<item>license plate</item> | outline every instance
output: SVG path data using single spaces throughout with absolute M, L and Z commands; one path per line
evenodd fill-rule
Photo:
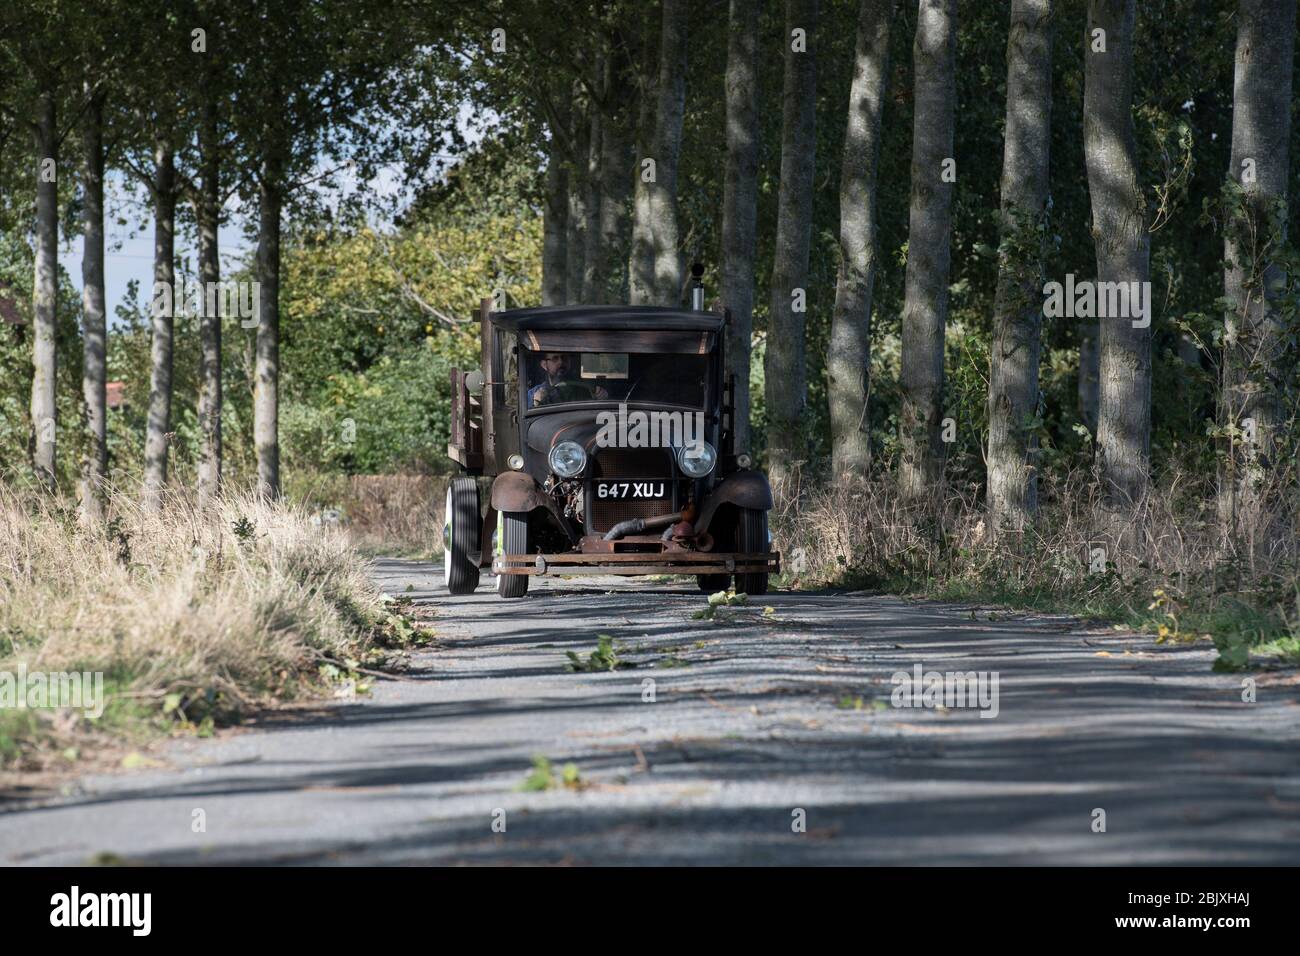
M 670 496 L 669 483 L 664 480 L 596 480 L 594 484 L 593 493 L 596 500 L 643 500 L 666 499 Z

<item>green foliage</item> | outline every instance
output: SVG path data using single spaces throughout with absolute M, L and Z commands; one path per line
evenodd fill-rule
M 620 660 L 614 646 L 613 636 L 599 633 L 597 649 L 589 654 L 587 660 L 583 661 L 579 654 L 572 651 L 565 652 L 568 659 L 566 669 L 571 672 L 592 672 L 611 671 L 632 666 L 626 662 Z
M 569 762 L 564 764 L 557 777 L 550 761 L 546 757 L 538 755 L 533 758 L 533 768 L 525 780 L 520 783 L 516 789 L 523 792 L 540 792 L 560 788 L 579 790 L 584 788 L 585 784 L 581 777 L 579 769 L 575 763 Z

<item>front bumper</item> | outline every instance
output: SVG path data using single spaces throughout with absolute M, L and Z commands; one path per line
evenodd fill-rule
M 495 574 L 574 576 L 603 575 L 690 575 L 759 573 L 776 574 L 780 572 L 780 556 L 778 552 L 756 553 L 716 553 L 681 550 L 671 550 L 658 553 L 635 552 L 619 553 L 571 553 L 524 555 L 499 555 L 494 558 L 492 568 Z

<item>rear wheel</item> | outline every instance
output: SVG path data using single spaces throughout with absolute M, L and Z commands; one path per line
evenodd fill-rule
M 499 516 L 497 537 L 497 555 L 529 555 L 527 513 L 500 512 Z M 497 595 L 503 598 L 519 598 L 525 595 L 528 589 L 529 575 L 497 573 L 496 577 Z
M 480 531 L 480 509 L 478 486 L 473 478 L 459 476 L 449 483 L 446 495 L 444 537 L 444 582 L 450 593 L 458 595 L 472 593 L 479 583 Z
M 770 547 L 768 538 L 767 511 L 746 508 L 741 510 L 738 532 L 739 542 L 738 551 L 745 554 L 768 554 Z M 737 592 L 753 595 L 766 594 L 768 589 L 768 573 L 739 573 L 735 576 Z

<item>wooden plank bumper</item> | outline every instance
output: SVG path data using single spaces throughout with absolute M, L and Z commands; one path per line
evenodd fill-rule
M 778 552 L 756 553 L 717 553 L 686 551 L 669 551 L 657 553 L 582 554 L 578 553 L 494 556 L 492 567 L 495 574 L 550 575 L 678 575 L 760 573 L 778 574 L 780 570 L 780 556 Z

